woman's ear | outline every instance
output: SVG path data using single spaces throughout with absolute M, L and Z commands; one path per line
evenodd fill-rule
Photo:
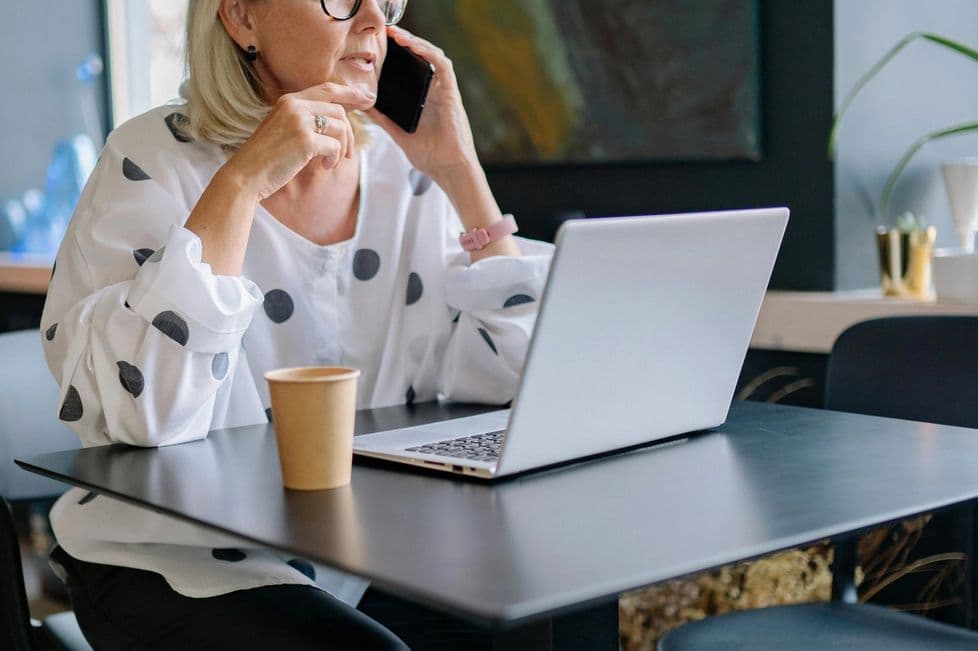
M 231 38 L 240 48 L 245 49 L 252 45 L 261 51 L 261 45 L 258 40 L 251 3 L 246 0 L 221 0 L 218 13 L 226 31 Z

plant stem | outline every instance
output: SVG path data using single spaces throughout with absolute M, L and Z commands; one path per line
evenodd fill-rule
M 978 131 L 978 121 L 973 121 L 938 130 L 925 135 L 918 139 L 903 155 L 887 181 L 881 196 L 880 215 L 884 220 L 887 216 L 893 191 L 900 176 L 913 157 L 925 144 L 934 140 L 971 131 Z
M 837 145 L 838 129 L 839 122 L 860 90 L 900 51 L 913 41 L 921 38 L 943 46 L 977 61 L 978 61 L 978 51 L 961 43 L 936 34 L 916 31 L 909 34 L 903 38 L 893 47 L 868 71 L 860 78 L 844 99 L 839 110 L 833 118 L 828 145 L 828 158 L 834 157 Z

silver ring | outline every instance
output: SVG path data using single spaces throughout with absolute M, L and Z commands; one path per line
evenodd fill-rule
M 322 134 L 324 133 L 328 124 L 328 118 L 322 115 L 317 114 L 315 117 L 315 129 L 317 133 Z

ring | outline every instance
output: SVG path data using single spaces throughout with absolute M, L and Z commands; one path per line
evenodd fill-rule
M 317 133 L 322 134 L 325 132 L 328 122 L 328 118 L 322 115 L 317 114 L 315 117 L 315 129 Z

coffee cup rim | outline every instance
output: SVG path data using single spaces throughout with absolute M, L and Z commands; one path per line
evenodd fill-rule
M 335 382 L 358 378 L 361 373 L 360 369 L 340 366 L 297 366 L 270 370 L 263 375 L 267 382 L 293 383 Z

